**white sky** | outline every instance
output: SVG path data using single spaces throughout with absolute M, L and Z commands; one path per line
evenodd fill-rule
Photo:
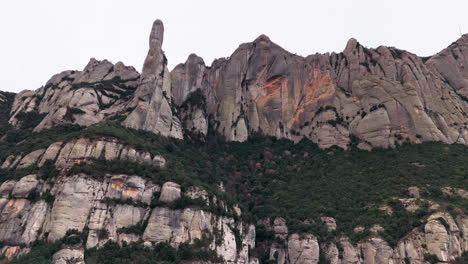
M 433 55 L 460 37 L 459 26 L 464 34 L 468 31 L 468 0 L 388 0 L 384 1 L 370 0 L 323 0 L 317 1 L 235 0 L 150 1 L 90 0 L 69 1 L 61 0 L 0 0 L 0 90 L 15 91 L 40 88 L 53 74 L 70 69 L 81 70 L 92 56 L 99 60 L 107 59 L 113 62 L 122 61 L 140 71 L 148 48 L 148 38 L 152 23 L 157 18 L 162 19 L 165 25 L 164 49 L 168 58 L 170 70 L 179 62 L 184 62 L 191 52 L 203 57 L 208 66 L 216 58 L 229 56 L 241 43 L 253 41 L 260 34 L 265 34 L 288 51 L 304 56 L 318 52 L 339 52 L 343 50 L 349 37 L 354 37 L 367 47 L 376 47 L 380 45 L 393 46 L 413 52 L 421 56 Z

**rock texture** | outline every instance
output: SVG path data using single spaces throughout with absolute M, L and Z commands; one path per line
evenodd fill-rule
M 284 230 L 288 228 L 282 224 L 284 219 L 278 218 L 272 220 L 264 220 L 260 222 L 269 230 L 273 231 L 276 236 L 284 240 L 283 244 L 273 243 L 270 248 L 270 259 L 278 264 L 293 263 L 303 264 L 308 263 L 318 263 L 321 254 L 328 263 L 335 264 L 377 264 L 381 263 L 388 264 L 422 264 L 429 263 L 424 258 L 426 254 L 434 255 L 442 263 L 447 263 L 460 255 L 467 250 L 468 235 L 465 231 L 468 218 L 459 216 L 455 219 L 448 213 L 437 212 L 431 215 L 423 226 L 415 229 L 399 241 L 393 248 L 384 240 L 376 234 L 368 240 L 353 244 L 345 236 L 335 242 L 325 241 L 319 244 L 316 238 L 311 234 L 285 234 Z
M 252 42 L 241 44 L 230 57 L 216 60 L 208 67 L 201 58 L 192 53 L 185 63 L 177 65 L 170 73 L 167 67 L 167 60 L 162 49 L 164 34 L 164 26 L 160 20 L 155 20 L 149 39 L 149 50 L 144 63 L 141 76 L 132 68 L 119 63 L 113 65 L 105 60 L 100 62 L 92 59 L 82 72 L 68 71 L 53 76 L 46 86 L 35 91 L 25 91 L 18 94 L 13 105 L 9 122 L 16 126 L 22 125 L 18 113 L 34 112 L 45 115 L 35 131 L 65 123 L 74 123 L 88 126 L 113 115 L 125 115 L 124 125 L 131 128 L 142 129 L 166 136 L 182 139 L 185 134 L 205 136 L 210 128 L 231 141 L 245 141 L 253 132 L 297 141 L 306 138 L 325 148 L 335 145 L 345 148 L 352 144 L 364 149 L 393 147 L 404 142 L 441 141 L 447 143 L 468 144 L 468 47 L 468 35 L 464 35 L 446 49 L 429 58 L 421 58 L 409 52 L 390 47 L 381 46 L 370 50 L 351 38 L 342 53 L 315 54 L 305 57 L 294 55 L 274 43 L 267 36 L 262 35 Z
M 427 60 L 405 51 L 382 46 L 375 49 L 367 49 L 354 39 L 349 40 L 343 53 L 319 54 L 303 57 L 289 53 L 263 35 L 253 42 L 242 44 L 229 58 L 216 60 L 210 67 L 205 67 L 203 60 L 192 54 L 185 64 L 178 65 L 172 72 L 174 100 L 179 103 L 184 101 L 189 93 L 199 88 L 206 98 L 206 115 L 214 119 L 214 128 L 228 140 L 244 141 L 252 132 L 261 132 L 267 135 L 298 140 L 305 137 L 317 143 L 324 148 L 336 145 L 346 148 L 350 144 L 358 144 L 359 148 L 369 149 L 373 147 L 391 147 L 408 140 L 413 142 L 430 141 L 442 141 L 448 143 L 468 144 L 466 91 L 467 83 L 466 61 L 468 34 L 464 36 L 447 49 Z
M 123 104 L 135 91 L 139 78 L 139 73 L 132 67 L 126 66 L 121 62 L 116 63 L 115 65 L 106 60 L 100 61 L 92 58 L 83 71 L 65 71 L 55 75 L 47 82 L 45 86 L 33 91 L 23 91 L 16 95 L 11 111 L 10 123 L 15 126 L 20 126 L 22 121 L 17 118 L 19 113 L 38 113 L 43 115 L 42 121 L 33 130 L 38 131 L 53 127 L 60 124 L 72 123 L 87 126 L 97 123 L 109 116 L 114 115 L 118 112 L 125 110 Z
M 313 54 L 304 58 L 288 52 L 263 35 L 249 43 L 241 44 L 230 57 L 218 59 L 209 66 L 195 54 L 169 72 L 163 50 L 164 26 L 160 20 L 155 20 L 149 39 L 149 50 L 140 75 L 133 67 L 92 59 L 82 71 L 66 71 L 55 75 L 42 87 L 34 91 L 24 91 L 16 95 L 7 121 L 17 128 L 23 127 L 30 116 L 40 120 L 32 129 L 38 131 L 63 124 L 92 125 L 113 117 L 125 126 L 179 139 L 189 136 L 203 137 L 217 133 L 230 141 L 246 141 L 254 132 L 297 141 L 307 137 L 324 149 L 335 145 L 347 149 L 350 145 L 369 150 L 376 147 L 387 148 L 406 142 L 440 141 L 447 143 L 468 144 L 468 35 L 464 36 L 436 55 L 426 58 L 391 47 L 366 48 L 354 39 L 350 39 L 342 53 Z M 237 205 L 230 206 L 198 186 L 183 187 L 185 183 L 166 182 L 154 183 L 137 175 L 109 174 L 99 178 L 81 174 L 66 176 L 66 172 L 75 164 L 97 160 L 126 160 L 163 168 L 167 165 L 164 157 L 128 146 L 111 137 L 77 138 L 64 142 L 56 142 L 45 148 L 9 156 L 2 160 L 1 169 L 8 170 L 21 169 L 36 165 L 40 167 L 51 160 L 61 173 L 52 179 L 44 180 L 39 173 L 4 181 L 0 186 L 0 231 L 1 253 L 8 259 L 28 252 L 32 243 L 38 240 L 54 241 L 63 238 L 69 229 L 87 232 L 86 248 L 101 247 L 110 240 L 121 244 L 135 242 L 150 248 L 164 241 L 177 248 L 183 242 L 194 243 L 196 239 L 209 238 L 211 248 L 228 263 L 259 263 L 251 253 L 255 246 L 255 225 L 240 221 L 241 210 Z M 299 234 L 291 231 L 285 218 L 264 219 L 258 222 L 274 235 L 274 241 L 267 245 L 265 256 L 275 263 L 317 263 L 324 259 L 333 264 L 426 264 L 425 255 L 433 255 L 440 263 L 447 263 L 468 250 L 468 218 L 462 214 L 455 217 L 448 213 L 438 211 L 440 206 L 430 202 L 430 210 L 434 211 L 421 226 L 413 230 L 393 246 L 380 237 L 383 227 L 377 224 L 370 228 L 371 238 L 353 244 L 347 237 L 339 237 L 333 241 L 318 241 L 314 234 Z M 53 256 L 53 263 L 84 263 L 84 248 L 65 245 Z M 417 212 L 424 190 L 414 186 L 406 190 L 411 198 L 399 198 L 408 212 Z M 174 209 L 174 204 L 181 199 L 199 199 L 208 206 L 215 206 L 220 210 L 209 210 L 199 206 Z M 464 189 L 446 187 L 441 190 L 444 196 L 466 199 L 468 195 Z M 338 230 L 336 220 L 325 215 L 320 219 L 331 233 Z M 0 92 L 0 103 L 9 105 L 11 96 Z M 391 216 L 392 208 L 383 206 L 379 208 Z M 366 227 L 356 226 L 355 232 L 364 232 Z
M 255 229 L 253 225 L 245 224 L 232 218 L 196 208 L 174 209 L 167 207 L 157 207 L 153 209 L 149 206 L 154 198 L 171 202 L 185 195 L 175 182 L 167 182 L 160 186 L 135 175 L 106 175 L 101 181 L 83 174 L 68 176 L 59 176 L 53 183 L 37 179 L 35 175 L 29 175 L 17 181 L 6 181 L 0 187 L 0 240 L 3 244 L 3 252 L 9 252 L 10 258 L 21 253 L 39 238 L 54 241 L 63 237 L 69 229 L 81 231 L 87 229 L 88 234 L 86 248 L 103 246 L 109 239 L 119 243 L 135 241 L 151 247 L 161 242 L 167 242 L 175 247 L 184 242 L 192 243 L 196 240 L 212 235 L 210 248 L 216 251 L 223 258 L 225 263 L 249 263 L 251 259 L 255 264 L 256 259 L 249 255 L 249 248 L 255 248 Z M 64 247 L 53 256 L 54 263 L 67 263 L 71 258 L 83 264 L 83 248 Z M 132 233 L 124 228 L 144 224 L 144 232 L 140 234 Z M 153 197 L 156 193 L 167 194 L 170 199 Z M 192 196 L 194 188 L 201 194 L 207 192 L 197 187 L 190 187 Z M 54 197 L 53 201 L 42 198 L 46 192 Z M 223 203 L 211 196 L 210 203 Z M 31 193 L 37 193 L 38 199 L 32 199 Z M 128 198 L 133 202 L 129 205 Z
M 23 156 L 22 154 L 9 156 L 3 163 L 1 168 L 5 169 L 24 168 L 37 163 L 40 167 L 48 160 L 53 161 L 57 168 L 68 169 L 78 163 L 102 159 L 105 160 L 126 160 L 148 165 L 164 168 L 166 165 L 166 160 L 161 155 L 152 155 L 148 152 L 143 151 L 139 151 L 129 146 L 124 145 L 120 143 L 114 138 L 104 137 L 100 139 L 79 138 L 68 142 L 56 142 L 52 144 L 46 149 L 39 149 Z
M 150 36 L 148 54 L 145 60 L 139 84 L 132 100 L 127 106 L 134 109 L 128 116 L 123 123 L 126 126 L 137 129 L 142 129 L 166 136 L 182 139 L 183 137 L 181 124 L 172 107 L 171 94 L 171 79 L 169 71 L 167 68 L 167 60 L 162 50 L 164 27 L 160 20 L 156 20 L 153 25 Z
M 84 250 L 81 248 L 64 248 L 56 252 L 53 256 L 53 264 L 67 264 L 71 263 L 76 264 L 85 264 L 84 259 Z

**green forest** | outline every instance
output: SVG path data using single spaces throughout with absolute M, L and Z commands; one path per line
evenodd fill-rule
M 204 139 L 192 139 L 178 140 L 166 138 L 147 132 L 122 127 L 117 120 L 109 120 L 86 128 L 75 125 L 64 125 L 37 133 L 26 130 L 8 130 L 0 144 L 0 162 L 10 154 L 27 153 L 36 149 L 43 148 L 56 141 L 81 137 L 100 138 L 104 136 L 118 138 L 122 143 L 165 157 L 168 165 L 164 170 L 125 161 L 98 161 L 74 166 L 68 174 L 83 172 L 95 177 L 101 177 L 108 172 L 134 174 L 147 178 L 158 184 L 170 180 L 181 184 L 183 188 L 193 185 L 201 186 L 230 205 L 238 204 L 242 210 L 242 221 L 255 223 L 260 219 L 282 217 L 286 219 L 290 233 L 312 233 L 321 241 L 335 240 L 342 235 L 348 236 L 353 243 L 370 237 L 368 228 L 378 223 L 386 230 L 380 235 L 392 246 L 413 228 L 420 227 L 431 212 L 428 201 L 433 201 L 442 205 L 442 210 L 446 210 L 455 215 L 468 213 L 468 204 L 466 199 L 444 196 L 439 189 L 447 186 L 468 189 L 468 153 L 466 146 L 428 142 L 421 144 L 406 143 L 393 149 L 376 149 L 370 152 L 356 149 L 344 150 L 339 148 L 321 149 L 311 141 L 305 140 L 297 143 L 287 140 L 255 135 L 246 142 L 227 142 L 218 136 L 211 135 Z M 32 167 L 16 171 L 0 170 L 0 180 L 19 178 L 32 172 L 40 172 L 45 179 L 56 172 L 51 164 L 42 168 Z M 407 189 L 410 185 L 419 187 L 422 193 L 420 209 L 413 213 L 407 212 L 398 198 L 409 198 Z M 257 243 L 269 243 L 275 239 L 262 225 L 257 225 Z M 203 259 L 212 257 L 210 252 L 196 253 L 198 249 L 186 248 L 191 253 L 174 251 L 170 260 L 181 260 L 183 254 L 201 254 Z M 335 217 L 338 226 L 336 231 L 328 232 L 320 216 Z M 46 252 L 54 245 L 38 241 L 37 249 Z M 382 204 L 391 207 L 394 213 L 390 216 L 378 209 Z M 110 244 L 98 251 L 106 255 L 115 249 L 116 245 Z M 146 251 L 136 245 L 129 245 L 122 250 Z M 164 260 L 168 256 L 160 256 L 153 252 L 146 252 L 152 258 Z M 367 231 L 356 233 L 352 230 L 358 226 L 365 226 Z M 87 252 L 87 258 L 95 259 L 96 250 Z M 200 204 L 184 201 L 183 206 L 201 206 Z M 227 192 L 221 192 L 218 187 L 222 183 Z M 27 263 L 19 258 L 16 263 Z M 216 207 L 204 209 L 217 211 Z

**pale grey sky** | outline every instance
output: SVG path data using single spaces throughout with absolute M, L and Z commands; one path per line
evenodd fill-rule
M 384 1 L 370 0 L 328 0 L 314 1 L 238 0 L 156 1 L 84 0 L 76 1 L 54 0 L 2 0 L 0 10 L 0 90 L 15 91 L 40 88 L 53 74 L 70 69 L 81 70 L 92 56 L 99 60 L 107 59 L 113 62 L 122 61 L 140 71 L 148 48 L 148 38 L 152 23 L 157 18 L 162 19 L 165 25 L 164 49 L 168 58 L 170 70 L 179 62 L 184 62 L 191 52 L 203 57 L 208 66 L 215 58 L 228 56 L 242 43 L 252 41 L 260 34 L 264 34 L 290 52 L 305 56 L 313 53 L 342 52 L 349 37 L 354 37 L 367 47 L 376 47 L 380 45 L 393 46 L 424 56 L 433 55 L 460 37 L 459 26 L 464 34 L 468 31 L 468 0 L 388 0 Z

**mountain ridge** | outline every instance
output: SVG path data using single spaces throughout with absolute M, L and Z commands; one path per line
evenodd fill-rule
M 75 80 L 72 72 L 62 72 L 47 82 L 46 86 L 35 91 L 23 91 L 17 95 L 9 123 L 15 126 L 19 123 L 15 116 L 20 112 L 37 112 L 46 116 L 34 131 L 62 123 L 67 114 L 78 120 L 71 122 L 86 125 L 95 123 L 115 114 L 129 116 L 123 123 L 127 126 L 181 139 L 189 132 L 206 136 L 209 126 L 227 140 L 244 141 L 254 132 L 299 141 L 303 136 L 325 148 L 335 145 L 345 148 L 356 142 L 359 148 L 392 147 L 405 141 L 415 142 L 432 141 L 467 144 L 468 140 L 467 119 L 467 50 L 468 34 L 464 35 L 445 49 L 429 58 L 421 58 L 412 53 L 391 47 L 381 46 L 374 49 L 365 48 L 354 37 L 348 41 L 343 52 L 308 55 L 304 57 L 292 54 L 270 40 L 268 36 L 262 34 L 252 42 L 242 43 L 229 57 L 216 59 L 208 67 L 201 57 L 191 53 L 185 63 L 177 64 L 171 72 L 167 68 L 167 60 L 162 49 L 164 30 L 162 21 L 156 20 L 151 31 L 148 54 L 141 75 L 133 68 L 117 63 L 115 68 L 124 67 L 110 77 L 99 71 L 106 70 L 111 71 L 114 67 L 105 60 L 101 63 L 92 59 L 83 72 L 94 71 L 95 76 L 88 76 L 84 73 Z M 57 91 L 66 79 L 73 79 L 72 88 L 81 88 L 80 93 L 88 95 L 79 100 L 68 100 L 72 107 L 82 110 L 79 104 L 84 104 L 84 115 L 65 110 L 65 102 L 58 103 L 39 100 L 38 105 L 31 105 L 31 98 L 41 98 L 41 92 L 54 84 Z M 200 88 L 207 109 L 190 108 L 188 113 L 175 109 L 186 101 L 187 96 Z M 118 98 L 114 88 L 120 84 L 113 83 L 126 74 L 133 76 L 132 91 L 127 92 L 126 98 Z M 96 82 L 108 82 L 107 89 L 95 89 Z M 69 94 L 62 91 L 59 97 L 70 98 L 74 96 Z M 103 99 L 108 109 L 100 109 Z M 97 69 L 89 69 L 90 64 L 97 65 Z M 113 91 L 111 98 L 105 95 Z

